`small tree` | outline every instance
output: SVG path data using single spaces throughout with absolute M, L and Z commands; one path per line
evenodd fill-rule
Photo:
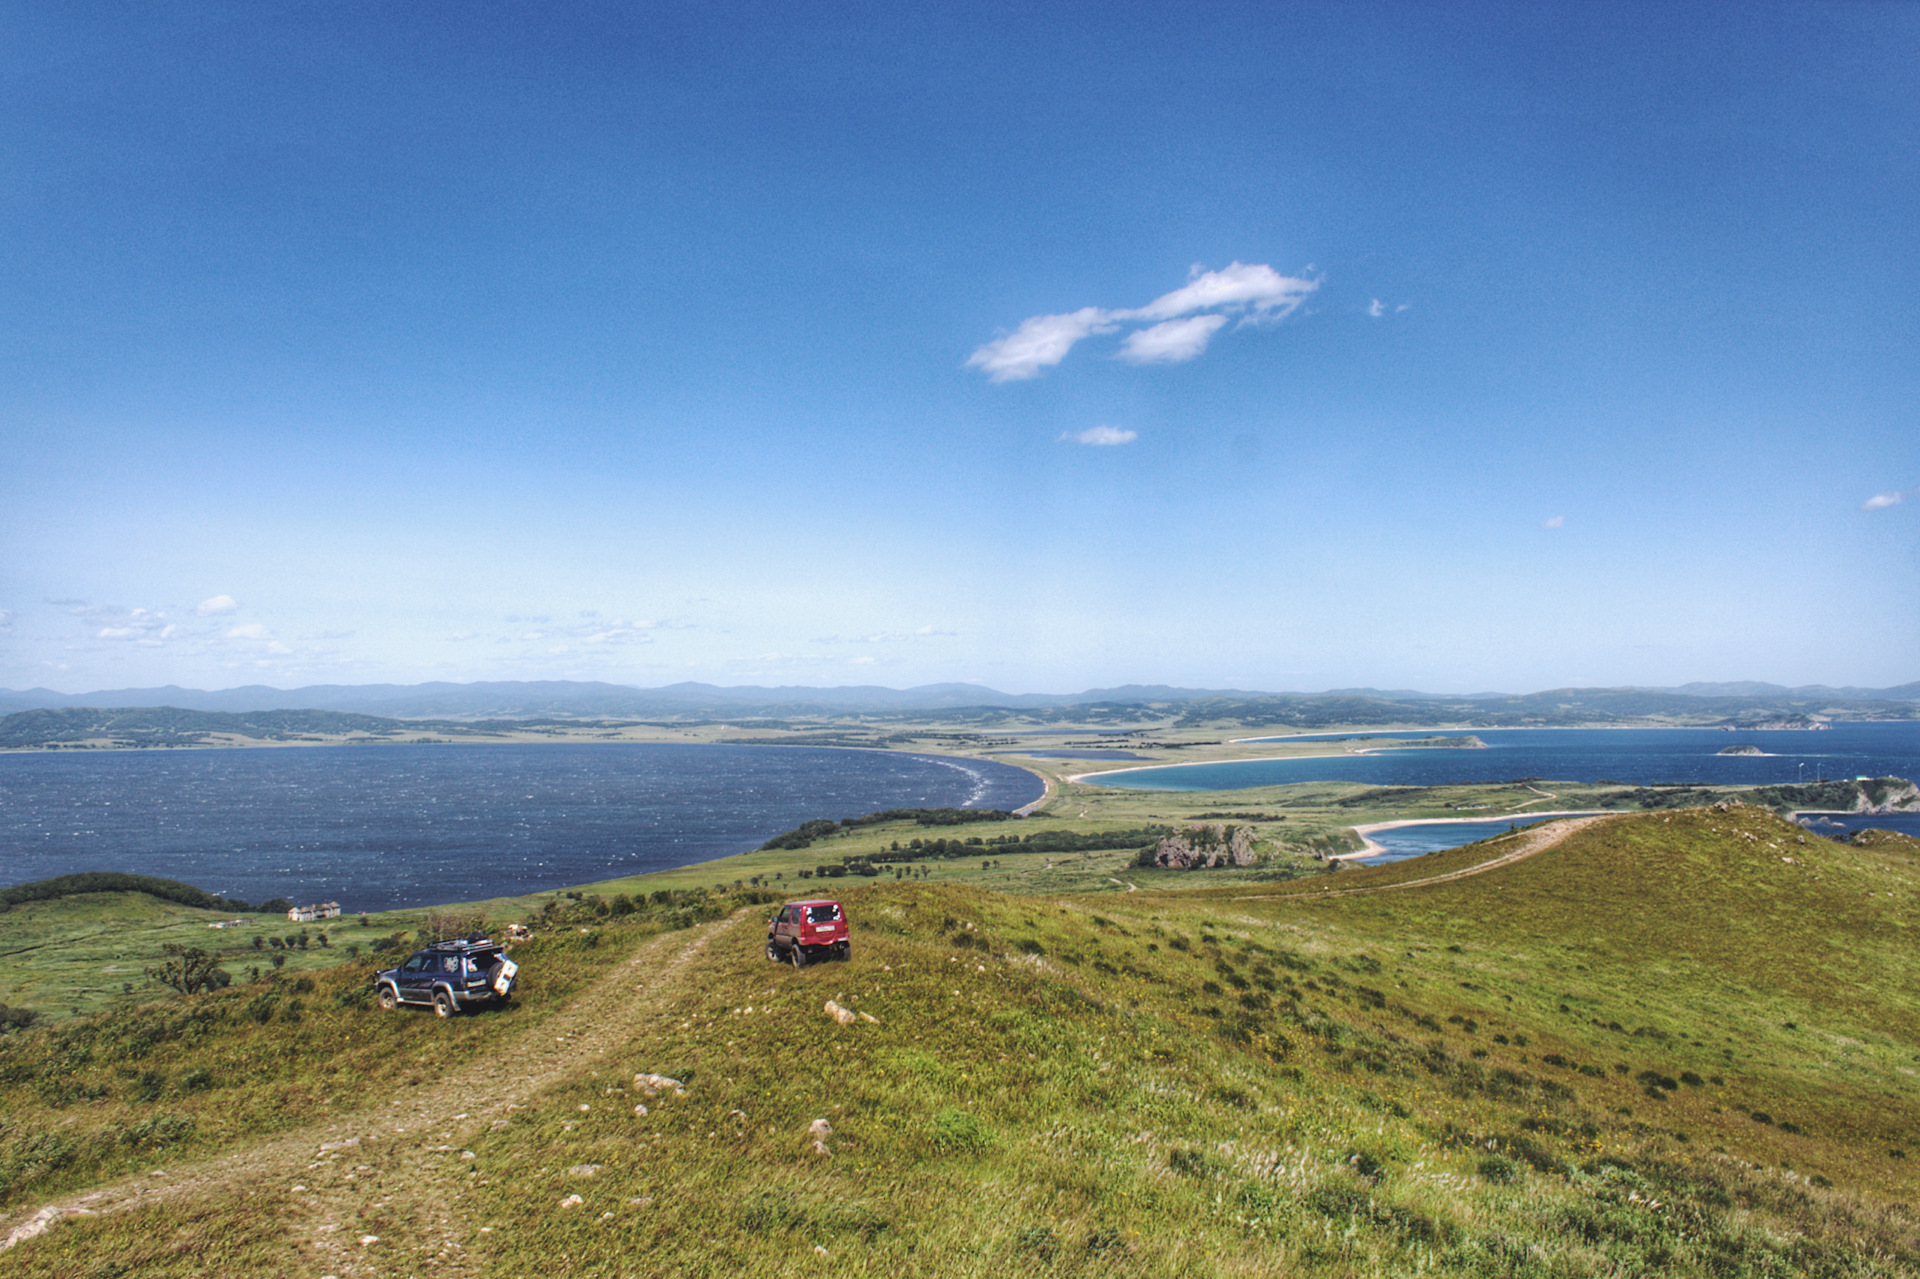
M 197 947 L 186 947 L 176 943 L 166 943 L 163 948 L 166 957 L 158 968 L 150 967 L 144 970 L 146 975 L 186 995 L 223 988 L 231 983 L 231 976 L 218 966 L 217 958 L 205 950 Z

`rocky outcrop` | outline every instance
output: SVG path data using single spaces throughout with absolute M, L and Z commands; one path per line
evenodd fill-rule
M 1182 829 L 1161 838 L 1153 845 L 1141 851 L 1139 865 L 1175 869 L 1196 869 L 1230 866 L 1248 867 L 1256 864 L 1257 857 L 1254 850 L 1255 830 L 1251 826 L 1211 825 Z
M 1914 782 L 1900 778 L 1889 777 L 1858 781 L 1859 797 L 1852 811 L 1863 813 L 1881 814 L 1920 811 L 1920 789 Z

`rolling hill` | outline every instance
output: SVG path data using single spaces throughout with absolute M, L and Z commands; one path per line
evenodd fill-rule
M 523 955 L 529 994 L 512 1013 L 447 1022 L 365 1009 L 365 966 L 320 973 L 304 997 L 267 982 L 0 1040 L 8 1229 L 45 1203 L 87 1208 L 6 1257 L 12 1274 L 274 1270 L 350 1273 L 733 1273 L 746 1257 L 769 1274 L 1064 1274 L 1907 1275 L 1920 1268 L 1920 1176 L 1920 844 L 1895 836 L 1829 844 L 1757 807 L 1618 815 L 1385 867 L 1272 885 L 1062 897 L 888 880 L 844 892 L 856 925 L 854 960 L 796 970 L 765 961 L 758 907 L 738 895 L 690 893 L 616 914 L 588 895 L 546 908 Z

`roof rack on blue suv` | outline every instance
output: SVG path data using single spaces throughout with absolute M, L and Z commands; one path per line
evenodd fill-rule
M 477 933 L 467 938 L 438 942 L 416 951 L 398 967 L 378 972 L 374 978 L 376 998 L 382 1008 L 390 1010 L 404 1004 L 431 1005 L 441 1018 L 450 1017 L 468 1007 L 504 1004 L 511 996 L 520 966 L 506 956 L 504 947 Z

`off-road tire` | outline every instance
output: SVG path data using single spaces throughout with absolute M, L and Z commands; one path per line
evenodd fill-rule
M 804 946 L 796 942 L 789 948 L 788 957 L 793 967 L 797 969 L 805 967 L 808 961 Z
M 767 957 L 769 961 L 777 963 L 781 961 L 782 957 L 774 943 L 769 941 L 766 948 Z
M 850 941 L 839 943 L 837 950 L 837 957 L 840 961 L 845 962 L 850 960 Z
M 443 1019 L 451 1018 L 458 1013 L 459 1007 L 450 993 L 444 990 L 434 992 L 433 1004 L 436 1015 Z
M 382 1010 L 389 1011 L 395 1010 L 399 1006 L 399 1002 L 396 991 L 392 986 L 383 984 L 377 988 L 376 997 L 378 1005 Z

